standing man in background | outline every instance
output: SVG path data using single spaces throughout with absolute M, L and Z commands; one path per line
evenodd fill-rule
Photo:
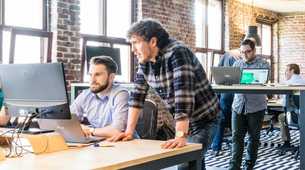
M 225 128 L 231 124 L 231 119 L 232 111 L 231 111 L 234 95 L 234 93 L 222 93 L 219 95 L 220 111 L 220 119 L 218 123 L 216 132 L 215 133 L 211 147 L 212 151 L 212 155 L 217 156 L 218 156 L 222 148 L 222 144 Z M 241 58 L 239 54 L 233 54 L 229 52 L 226 52 L 222 57 L 218 63 L 218 67 L 232 67 L 235 61 Z
M 255 165 L 257 158 L 257 154 L 259 145 L 260 137 L 260 132 L 265 112 L 267 105 L 266 95 L 262 94 L 243 94 L 235 93 L 232 108 L 232 156 L 230 161 L 229 170 L 236 170 L 240 169 L 243 154 L 244 146 L 244 139 L 247 132 L 249 136 L 247 147 L 247 151 L 245 161 L 243 165 L 243 169 L 252 170 Z M 246 38 L 241 44 L 240 51 L 243 57 L 243 60 L 239 60 L 234 63 L 232 67 L 249 68 L 269 68 L 268 62 L 256 55 L 256 51 L 255 44 L 252 40 Z

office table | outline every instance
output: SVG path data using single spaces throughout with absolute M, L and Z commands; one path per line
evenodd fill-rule
M 248 85 L 250 86 L 242 85 L 234 85 L 230 86 L 218 85 L 213 85 L 212 87 L 215 92 L 218 93 L 229 93 L 227 92 L 236 93 L 243 93 L 264 94 L 289 94 L 300 95 L 300 112 L 299 119 L 301 120 L 299 125 L 300 129 L 300 148 L 299 146 L 300 154 L 300 169 L 305 169 L 305 86 L 288 86 L 280 85 L 268 86 Z
M 8 169 L 12 170 L 29 169 L 37 170 L 46 169 L 69 169 L 74 170 L 81 169 L 79 170 L 88 169 L 128 169 L 132 170 L 141 169 L 158 169 L 167 167 L 186 162 L 188 162 L 192 169 L 195 170 L 200 169 L 201 165 L 201 144 L 190 144 L 185 147 L 176 149 L 161 149 L 160 145 L 164 141 L 136 139 L 131 141 L 114 143 L 114 147 L 99 147 L 89 146 L 80 148 L 76 148 L 52 153 L 38 155 L 30 154 L 26 154 L 22 157 L 16 158 L 8 158 L 4 161 L 0 161 L 0 169 Z

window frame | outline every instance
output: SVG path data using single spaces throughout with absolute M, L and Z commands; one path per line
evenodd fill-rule
M 258 19 L 256 20 L 258 25 L 258 30 L 261 32 L 260 39 L 263 40 L 262 37 L 263 39 L 263 34 L 262 29 L 263 25 L 267 25 L 270 26 L 271 30 L 271 37 L 270 37 L 271 39 L 270 44 L 271 42 L 270 47 L 271 47 L 270 51 L 270 55 L 267 55 L 262 53 L 262 49 L 261 48 L 261 53 L 260 55 L 264 58 L 268 60 L 269 58 L 270 62 L 270 70 L 271 68 L 270 74 L 271 72 L 270 81 L 273 82 L 274 82 L 274 59 L 273 52 L 274 54 L 273 43 L 273 32 L 274 34 L 273 28 L 274 24 L 270 22 L 265 22 Z
M 205 12 L 204 10 L 205 16 L 204 24 L 205 30 L 205 35 L 204 39 L 205 43 L 205 47 L 195 47 L 195 53 L 200 53 L 205 54 L 205 59 L 206 63 L 203 66 L 210 81 L 211 79 L 212 81 L 212 76 L 210 72 L 209 63 L 213 64 L 210 66 L 214 66 L 215 63 L 214 62 L 215 54 L 219 54 L 220 55 L 224 54 L 224 39 L 225 29 L 224 31 L 225 25 L 225 18 L 224 14 L 225 10 L 224 5 L 224 0 L 215 0 L 221 2 L 221 49 L 215 49 L 209 48 L 208 43 L 208 16 L 209 4 L 209 0 L 202 0 L 205 1 Z M 211 53 L 211 57 L 209 57 L 209 53 Z
M 81 65 L 81 81 L 82 83 L 84 79 L 85 67 L 85 63 L 86 59 L 85 52 L 87 44 L 87 42 L 92 41 L 101 43 L 105 43 L 110 45 L 110 47 L 113 47 L 115 45 L 125 45 L 130 47 L 131 49 L 131 45 L 130 43 L 125 40 L 127 39 L 112 37 L 100 35 L 97 35 L 81 34 L 82 40 L 82 44 Z M 132 82 L 134 79 L 132 72 L 133 73 L 134 64 L 135 64 L 133 60 L 134 57 L 131 51 L 130 49 L 130 60 L 128 63 L 130 66 L 130 71 L 129 69 L 130 75 L 129 75 L 130 77 L 129 82 Z M 121 63 L 122 64 L 123 64 L 122 60 Z
M 42 5 L 43 6 L 42 11 L 42 28 L 40 29 L 26 27 L 22 27 L 10 25 L 6 25 L 5 22 L 5 1 L 7 0 L 0 0 L 0 51 L 0 63 L 3 63 L 3 48 L 2 50 L 3 44 L 3 31 L 7 31 L 11 32 L 11 37 L 10 42 L 11 40 L 10 46 L 9 59 L 10 63 L 14 61 L 14 58 L 11 58 L 14 53 L 14 49 L 15 43 L 14 39 L 11 38 L 16 37 L 17 34 L 31 36 L 39 37 L 43 38 L 46 37 L 45 31 L 46 32 L 50 30 L 50 28 L 49 11 L 49 6 L 50 0 L 43 0 Z M 46 60 L 47 62 L 51 62 L 49 58 L 51 58 L 51 50 L 48 49 Z M 45 48 L 43 42 L 40 46 L 40 47 L 42 51 L 45 50 Z M 47 37 L 51 36 L 52 39 L 52 33 L 51 35 L 48 33 Z M 52 40 L 48 40 L 48 43 L 52 42 Z M 13 33 L 15 32 L 12 30 L 17 30 L 17 32 Z
M 81 53 L 82 60 L 86 59 L 85 58 L 84 54 L 85 47 L 88 41 L 103 42 L 107 43 L 105 44 L 110 44 L 110 46 L 117 45 L 130 45 L 130 43 L 125 39 L 121 37 L 117 37 L 109 36 L 107 33 L 107 1 L 109 0 L 101 0 L 99 4 L 99 13 L 101 14 L 99 18 L 99 25 L 98 23 L 99 34 L 88 34 L 80 32 L 82 40 L 82 55 Z M 133 82 L 134 81 L 135 73 L 134 67 L 136 66 L 137 62 L 133 54 L 130 49 L 130 61 L 127 62 L 130 64 L 129 77 L 129 82 Z M 136 13 L 137 5 L 137 0 L 130 0 L 130 25 L 136 21 L 137 19 L 137 11 Z M 81 82 L 83 82 L 84 78 L 84 66 L 81 66 Z M 123 63 L 121 60 L 121 64 Z

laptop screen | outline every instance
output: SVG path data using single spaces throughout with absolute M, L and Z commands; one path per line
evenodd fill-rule
M 267 83 L 268 79 L 268 77 L 269 69 L 265 69 L 251 68 L 245 68 L 242 70 L 242 74 L 240 83 L 243 84 L 263 84 Z

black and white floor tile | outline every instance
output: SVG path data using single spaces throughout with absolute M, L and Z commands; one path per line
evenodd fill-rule
M 275 131 L 270 134 L 266 135 L 266 131 L 261 131 L 261 144 L 259 148 L 258 155 L 258 159 L 255 168 L 257 170 L 299 170 L 300 162 L 294 159 L 294 155 L 291 153 L 287 153 L 283 156 L 279 156 L 277 148 L 282 143 L 280 135 L 280 131 Z M 224 144 L 223 149 L 220 153 L 220 155 L 216 157 L 210 154 L 210 151 L 207 152 L 206 157 L 206 165 L 212 167 L 216 167 L 227 168 L 229 165 L 229 161 L 231 156 L 230 147 Z M 299 146 L 299 131 L 291 130 L 290 133 L 291 133 L 292 141 L 291 143 L 295 146 Z

